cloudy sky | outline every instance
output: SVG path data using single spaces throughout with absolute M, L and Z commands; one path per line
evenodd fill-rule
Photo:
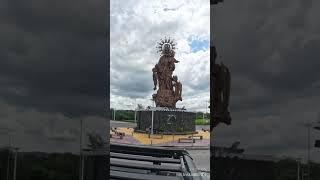
M 205 0 L 155 0 L 151 1 L 147 0 L 111 0 L 110 7 L 111 5 L 110 19 L 111 23 L 110 32 L 110 89 L 111 93 L 110 106 L 117 109 L 134 109 L 136 104 L 141 104 L 145 106 L 152 105 L 151 97 L 154 92 L 153 90 L 152 69 L 158 61 L 160 56 L 156 51 L 156 43 L 162 38 L 169 36 L 175 39 L 177 43 L 176 59 L 180 61 L 176 66 L 174 73 L 177 75 L 183 86 L 183 101 L 177 102 L 177 107 L 185 106 L 188 110 L 199 111 L 205 111 L 206 107 L 206 103 L 209 99 L 209 78 L 210 74 L 209 61 L 210 56 L 209 52 L 210 30 L 210 8 L 209 1 Z
M 284 155 L 298 157 L 306 157 L 307 151 L 307 129 L 304 125 L 310 122 L 320 121 L 320 60 L 320 26 L 319 15 L 320 1 L 312 0 L 276 0 L 262 1 L 252 0 L 232 1 L 228 0 L 214 7 L 212 39 L 219 52 L 219 58 L 217 62 L 223 61 L 230 69 L 232 77 L 232 83 L 230 109 L 233 120 L 231 126 L 220 125 L 216 128 L 214 141 L 218 145 L 228 145 L 237 140 L 241 141 L 241 146 L 246 149 L 247 153 L 258 154 Z M 311 156 L 313 160 L 320 161 L 320 149 L 313 148 L 315 138 L 320 140 L 320 131 L 311 130 Z
M 108 103 L 108 70 L 111 74 L 111 105 L 117 107 L 131 108 L 136 98 L 137 103 L 151 104 L 150 98 L 152 93 L 152 68 L 159 58 L 155 51 L 155 43 L 165 35 L 170 35 L 178 41 L 177 59 L 181 61 L 176 67 L 176 72 L 183 85 L 184 101 L 177 106 L 185 105 L 189 109 L 205 109 L 205 100 L 209 99 L 209 55 L 207 41 L 213 38 L 219 52 L 218 62 L 222 61 L 229 67 L 232 74 L 232 83 L 230 109 L 233 120 L 231 126 L 219 125 L 215 130 L 214 144 L 229 145 L 236 140 L 240 140 L 247 153 L 282 155 L 306 157 L 307 122 L 319 121 L 320 93 L 320 22 L 318 22 L 320 2 L 315 0 L 282 0 L 256 1 L 258 0 L 227 1 L 215 7 L 213 21 L 214 33 L 209 36 L 209 10 L 206 1 L 189 1 L 151 1 L 115 1 L 111 2 L 111 68 L 107 67 L 106 58 L 106 18 L 108 13 L 106 2 L 98 0 L 86 1 L 78 0 L 76 4 L 72 0 L 55 1 L 27 0 L 0 1 L 1 12 L 0 18 L 0 146 L 7 144 L 10 132 L 12 144 L 26 150 L 61 151 L 68 149 L 77 151 L 80 119 L 86 122 L 86 127 L 104 133 L 107 125 L 104 113 Z M 312 148 L 311 159 L 320 160 L 319 149 Z M 320 132 L 311 130 L 311 146 L 316 138 L 320 139 Z
M 105 109 L 109 102 L 106 98 L 107 80 L 106 75 L 108 71 L 106 55 L 106 19 L 108 14 L 106 2 L 98 0 L 88 1 L 80 0 L 76 3 L 71 0 L 52 1 L 34 0 L 27 1 L 19 0 L 0 1 L 1 12 L 0 17 L 0 99 L 0 146 L 8 145 L 10 135 L 12 145 L 20 147 L 22 151 L 69 151 L 78 152 L 79 143 L 80 119 L 85 123 L 85 129 L 105 135 L 107 128 Z

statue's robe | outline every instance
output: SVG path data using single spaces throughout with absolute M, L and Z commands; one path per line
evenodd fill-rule
M 213 127 L 217 126 L 220 122 L 222 122 L 226 124 L 231 124 L 231 119 L 230 114 L 228 109 L 229 103 L 230 91 L 230 87 L 231 79 L 229 70 L 225 65 L 221 64 L 216 64 L 214 65 L 213 74 L 213 78 L 214 82 L 213 87 L 214 94 L 213 95 L 214 99 L 213 100 Z

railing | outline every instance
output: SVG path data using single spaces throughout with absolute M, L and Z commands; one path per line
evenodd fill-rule
M 165 179 L 174 180 L 200 180 L 202 179 L 199 173 L 194 164 L 192 159 L 187 151 L 179 149 L 160 147 L 139 146 L 131 145 L 126 145 L 110 144 L 110 179 L 130 179 L 161 180 Z

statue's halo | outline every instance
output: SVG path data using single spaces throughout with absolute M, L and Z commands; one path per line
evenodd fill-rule
M 170 51 L 173 51 L 177 49 L 176 46 L 177 44 L 174 39 L 173 39 L 169 37 L 167 38 L 166 36 L 163 40 L 162 37 L 159 42 L 157 44 L 157 52 L 161 54 L 164 54 L 164 49 L 165 45 L 168 45 L 168 43 L 170 47 Z

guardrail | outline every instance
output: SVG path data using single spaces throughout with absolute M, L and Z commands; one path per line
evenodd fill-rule
M 169 179 L 170 180 L 202 180 L 202 178 L 195 166 L 192 159 L 189 154 L 186 150 L 172 148 L 162 147 L 154 147 L 144 146 L 128 145 L 110 144 L 110 179 L 116 179 L 157 180 Z

